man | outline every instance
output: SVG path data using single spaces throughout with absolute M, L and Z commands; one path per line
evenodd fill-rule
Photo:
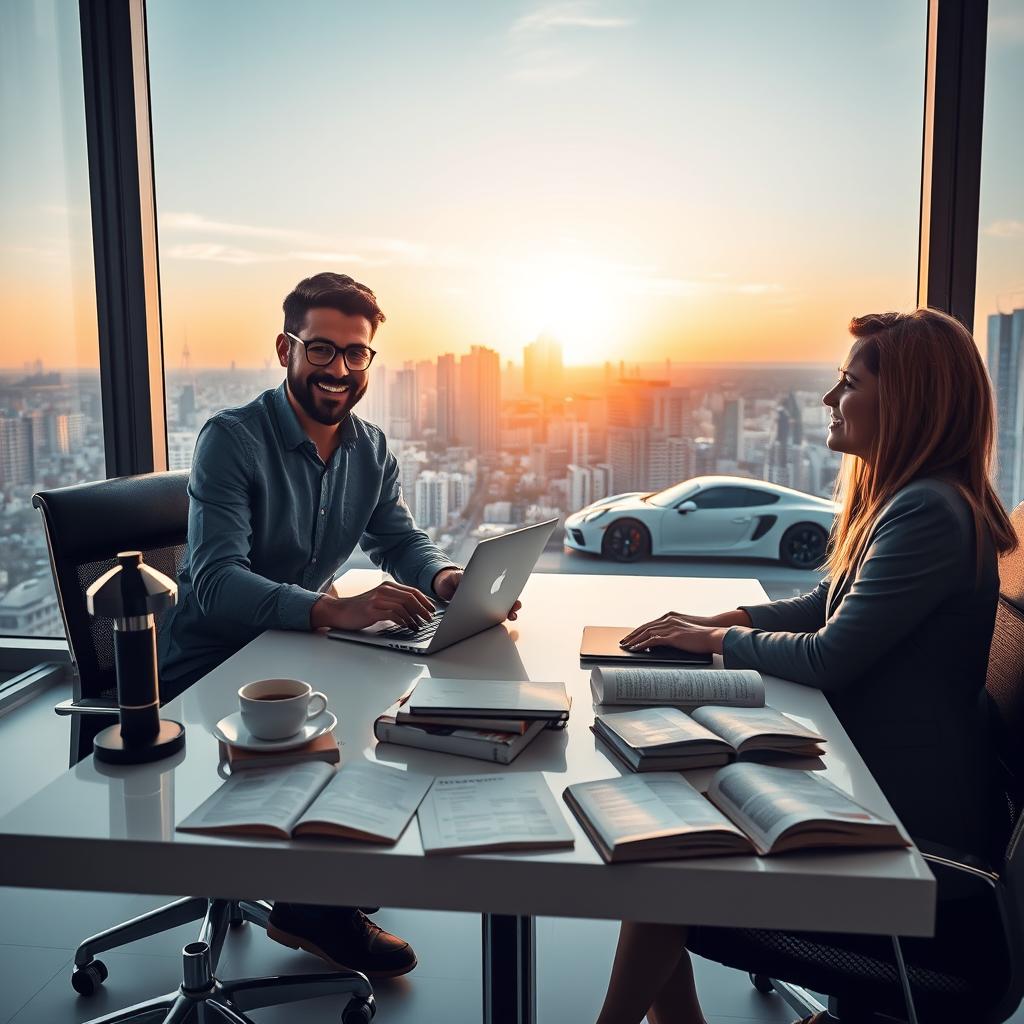
M 380 429 L 351 413 L 367 389 L 374 333 L 384 318 L 372 290 L 344 275 L 323 272 L 300 282 L 284 301 L 284 328 L 275 341 L 280 364 L 287 369 L 286 382 L 242 407 L 219 412 L 205 424 L 198 439 L 189 481 L 188 551 L 179 578 L 179 601 L 160 624 L 158 641 L 163 697 L 178 693 L 266 629 L 363 628 L 384 619 L 415 627 L 430 618 L 434 608 L 425 591 L 448 602 L 463 572 L 417 528 L 401 493 L 398 467 Z M 353 968 L 375 977 L 404 975 L 417 961 L 407 942 L 378 928 L 359 910 L 278 903 L 274 907 L 267 934 L 288 945 L 308 950 L 335 965 Z M 357 597 L 341 598 L 329 593 L 332 579 L 357 544 L 396 579 Z

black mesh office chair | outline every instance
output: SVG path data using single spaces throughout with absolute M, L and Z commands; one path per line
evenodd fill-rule
M 54 580 L 72 660 L 77 670 L 72 699 L 56 706 L 57 713 L 71 715 L 71 765 L 91 752 L 93 735 L 116 718 L 116 678 L 113 659 L 112 620 L 91 618 L 84 598 L 87 587 L 114 564 L 118 550 L 141 550 L 146 561 L 176 581 L 186 546 L 188 510 L 188 472 L 167 472 L 112 479 L 39 492 L 32 499 L 42 515 Z M 183 982 L 180 989 L 92 1021 L 96 1024 L 159 1019 L 177 1024 L 196 1019 L 247 1022 L 246 1010 L 328 995 L 351 995 L 342 1017 L 345 1024 L 371 1021 L 375 1011 L 372 989 L 365 976 L 354 971 L 223 981 L 214 977 L 228 928 L 250 923 L 266 928 L 271 907 L 268 902 L 186 897 L 89 937 L 76 950 L 72 985 L 80 995 L 92 995 L 107 977 L 107 970 L 96 954 L 202 919 L 199 939 L 183 949 Z M 161 703 L 177 694 L 161 693 Z
M 960 929 L 956 910 L 934 939 L 894 940 L 876 936 L 823 935 L 759 930 L 697 929 L 692 951 L 741 970 L 758 963 L 752 982 L 762 992 L 778 991 L 798 1013 L 808 1014 L 826 1009 L 810 993 L 829 993 L 828 1016 L 845 1024 L 886 1020 L 983 1024 L 1001 1024 L 1015 1012 L 1024 996 L 1024 502 L 1011 515 L 1022 546 L 1000 561 L 1000 595 L 986 684 L 993 711 L 994 733 L 1011 823 L 1011 837 L 999 864 L 989 866 L 968 855 L 921 844 L 921 852 L 934 874 L 943 898 L 954 897 L 966 925 Z

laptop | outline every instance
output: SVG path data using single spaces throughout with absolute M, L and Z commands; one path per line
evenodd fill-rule
M 502 622 L 518 598 L 559 519 L 555 518 L 479 542 L 465 568 L 463 577 L 451 603 L 437 607 L 431 620 L 415 630 L 388 622 L 381 622 L 362 630 L 332 630 L 327 633 L 330 638 L 383 647 L 394 650 L 425 655 L 432 654 Z
M 699 665 L 709 665 L 713 663 L 712 655 L 688 652 L 669 646 L 658 645 L 631 651 L 620 647 L 620 641 L 636 627 L 607 627 L 589 626 L 584 629 L 580 652 L 581 662 L 595 661 L 616 663 L 645 662 L 650 664 Z

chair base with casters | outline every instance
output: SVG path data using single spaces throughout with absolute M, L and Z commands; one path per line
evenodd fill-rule
M 821 1019 L 823 1024 L 891 1024 L 893 1017 L 880 1017 L 870 1011 L 854 1009 L 835 997 L 828 997 L 827 1005 L 823 1004 L 812 992 L 801 986 L 771 978 L 766 975 L 750 973 L 749 977 L 754 989 L 765 995 L 777 993 L 801 1019 L 818 1014 L 825 1014 Z
M 369 1024 L 376 1011 L 372 988 L 366 976 L 354 970 L 230 980 L 218 979 L 216 972 L 228 929 L 250 923 L 266 928 L 271 908 L 265 901 L 234 901 L 196 897 L 180 899 L 88 938 L 77 949 L 72 984 L 79 995 L 92 995 L 107 977 L 107 969 L 95 954 L 194 921 L 202 920 L 198 940 L 184 946 L 182 982 L 178 989 L 92 1020 L 88 1024 L 119 1024 L 123 1022 L 163 1020 L 164 1024 L 223 1021 L 232 1024 L 253 1024 L 246 1011 L 330 995 L 347 995 L 351 998 L 341 1013 L 342 1024 Z

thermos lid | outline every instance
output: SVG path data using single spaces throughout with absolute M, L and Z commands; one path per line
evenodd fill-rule
M 142 551 L 125 551 L 117 553 L 117 563 L 86 590 L 87 610 L 95 617 L 121 619 L 158 613 L 174 605 L 177 597 L 177 584 L 167 576 L 144 562 Z

